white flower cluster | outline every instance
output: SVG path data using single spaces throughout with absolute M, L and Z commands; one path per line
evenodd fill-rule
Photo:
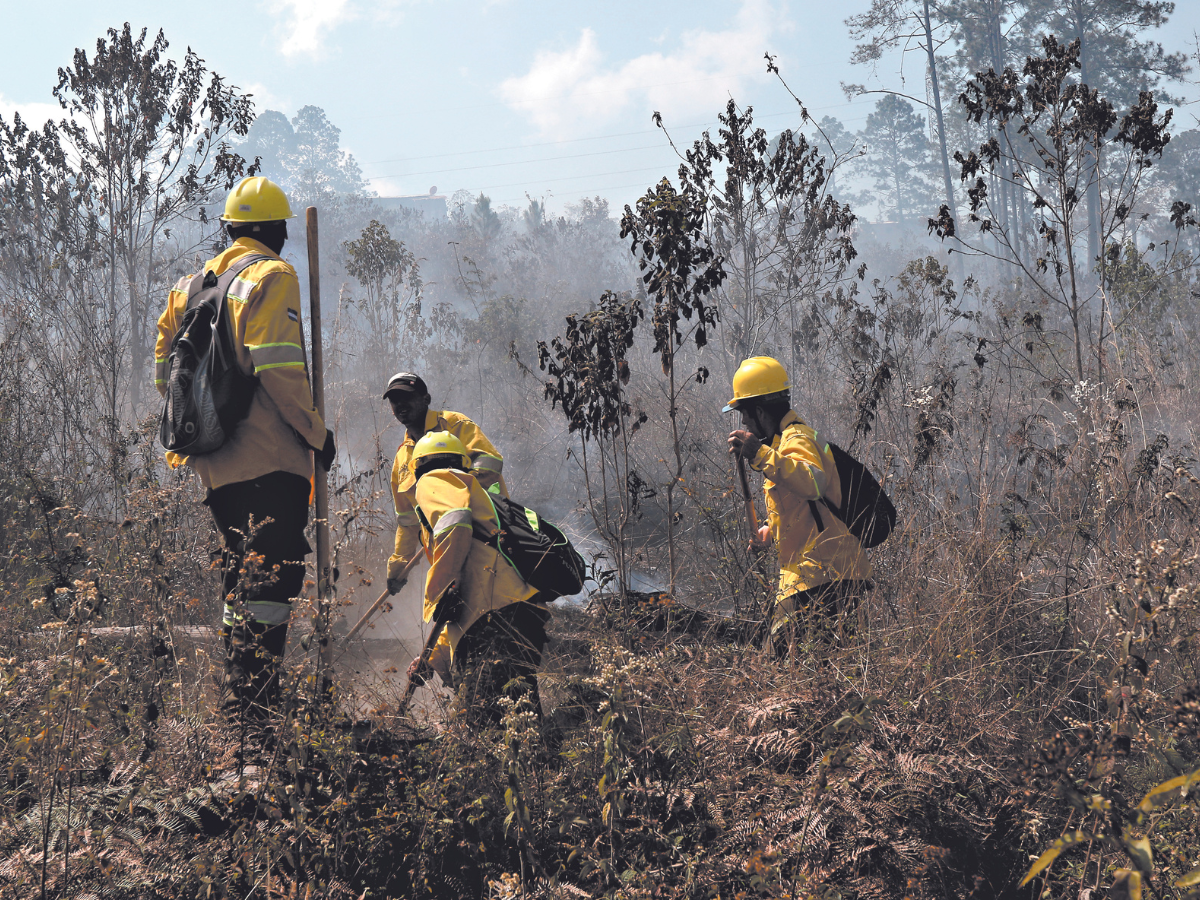
M 626 689 L 627 698 L 637 701 L 651 702 L 653 696 L 640 685 L 654 682 L 658 664 L 654 658 L 646 655 L 636 655 L 620 646 L 610 648 L 612 655 L 601 664 L 598 671 L 584 679 L 584 683 L 604 695 L 607 699 L 601 704 L 600 711 L 604 712 L 608 708 L 612 695 L 620 688 Z
M 511 747 L 515 741 L 522 747 L 528 746 L 537 739 L 539 726 L 538 717 L 527 694 L 523 694 L 516 700 L 506 695 L 499 697 L 499 703 L 503 709 L 502 723 L 505 733 L 505 740 Z
M 930 385 L 914 388 L 910 383 L 906 388 L 907 400 L 902 404 L 905 408 L 917 410 L 919 412 L 927 412 L 933 407 L 937 399 L 934 387 Z

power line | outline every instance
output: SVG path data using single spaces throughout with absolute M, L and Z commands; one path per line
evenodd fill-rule
M 532 98 L 473 104 L 457 107 L 442 107 L 437 110 L 443 113 L 450 112 L 467 111 L 484 108 L 507 107 L 511 108 L 514 104 L 523 104 L 542 103 L 561 94 L 548 93 Z M 637 86 L 640 93 L 655 88 L 716 81 L 721 80 L 735 80 L 726 75 L 715 75 L 709 77 L 672 82 L 658 83 Z M 572 98 L 582 98 L 607 95 L 628 90 L 625 88 L 613 88 L 570 94 Z M 366 116 L 345 119 L 345 121 L 358 121 L 375 117 L 374 113 Z
M 602 191 L 619 191 L 631 188 L 644 187 L 650 187 L 643 181 L 595 189 L 590 188 L 585 190 L 575 189 L 567 192 L 568 194 L 582 197 L 594 195 L 599 196 Z M 494 204 L 505 204 L 510 205 L 521 202 L 529 197 L 527 196 L 516 198 L 493 199 Z
M 596 156 L 655 149 L 669 149 L 663 144 L 640 147 L 617 149 L 580 154 L 575 154 L 552 157 L 543 157 L 535 159 L 493 163 L 439 170 L 431 170 L 423 172 L 401 173 L 372 176 L 381 178 L 404 177 L 412 177 L 491 168 L 506 166 L 511 166 Z
M 393 162 L 405 162 L 429 159 L 437 159 L 449 157 L 482 153 L 502 152 L 512 150 L 525 149 L 591 141 L 606 140 L 629 136 L 636 136 L 657 133 L 658 128 L 647 130 L 560 140 L 508 146 L 497 148 L 459 151 L 448 153 L 420 156 L 395 158 L 364 162 L 365 166 Z M 697 127 L 712 123 L 696 123 L 691 125 L 679 126 L 683 128 Z
M 546 162 L 643 151 L 661 148 L 666 150 L 669 145 L 663 144 L 556 156 L 468 166 L 411 173 L 380 174 L 368 177 L 372 179 L 423 177 L 429 175 L 474 171 L 508 166 L 533 165 Z M 456 155 L 490 152 L 499 152 L 504 149 L 522 149 L 588 141 L 596 141 L 619 137 L 656 133 L 658 129 L 639 132 L 633 132 L 516 146 L 489 151 L 463 151 Z M 543 184 L 578 178 L 603 177 L 607 175 L 648 171 L 656 167 L 605 173 L 588 173 L 562 178 L 512 183 L 504 185 L 484 185 L 485 189 Z M 756 115 L 755 122 L 793 115 L 796 110 Z M 677 126 L 678 131 L 716 124 L 711 122 Z M 852 105 L 848 103 L 831 106 L 812 108 L 809 112 Z M 409 159 L 440 158 L 435 156 L 423 157 L 413 157 Z M 853 124 L 855 120 L 843 120 Z
M 722 74 L 673 82 L 661 82 L 645 85 L 638 85 L 638 91 L 644 93 L 649 90 L 662 87 L 717 81 L 722 79 L 731 81 L 764 75 L 762 68 L 732 76 Z M 456 107 L 437 107 L 437 113 L 464 111 L 486 108 L 509 107 L 516 103 L 540 103 L 559 94 L 545 94 L 538 97 L 518 100 L 472 104 Z M 826 70 L 830 67 L 824 63 L 789 63 L 787 71 L 799 71 L 807 69 L 819 69 Z M 572 94 L 571 97 L 583 97 L 602 96 L 626 90 L 625 88 L 613 88 Z M 373 112 L 364 116 L 343 119 L 343 121 L 361 121 L 365 119 L 376 118 L 377 114 Z M 771 78 L 765 78 L 764 82 L 770 82 Z M 426 107 L 425 113 L 432 111 Z
M 498 188 L 515 187 L 538 184 L 546 184 L 564 181 L 577 180 L 581 178 L 598 178 L 616 175 L 655 171 L 662 171 L 663 167 L 659 166 L 652 166 L 643 168 L 622 170 L 602 173 L 590 173 L 563 177 L 552 179 L 540 179 L 536 182 L 530 181 L 501 184 L 481 184 L 481 190 L 493 190 Z
M 522 144 L 496 148 L 457 151 L 419 156 L 392 158 L 363 162 L 364 166 L 395 162 L 409 162 L 427 159 L 441 159 L 449 157 L 543 147 L 584 142 L 608 140 L 630 136 L 638 136 L 659 133 L 660 129 L 656 128 L 639 131 L 596 135 L 578 138 Z M 673 130 L 683 131 L 688 129 L 715 126 L 717 122 L 710 120 L 699 122 L 668 126 Z M 782 117 L 797 114 L 796 109 L 781 112 L 755 115 L 755 121 Z M 829 105 L 818 107 L 810 107 L 810 112 L 844 108 L 854 105 L 852 100 L 846 103 Z

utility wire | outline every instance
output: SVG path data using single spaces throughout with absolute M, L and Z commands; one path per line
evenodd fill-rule
M 654 166 L 645 168 L 631 169 L 601 173 L 590 173 L 579 175 L 568 176 L 552 179 L 540 179 L 536 182 L 527 181 L 503 184 L 485 184 L 480 187 L 484 190 L 493 190 L 498 188 L 517 187 L 534 184 L 542 184 L 576 180 L 583 178 L 597 178 L 618 175 L 657 171 L 663 171 L 663 166 Z
M 601 141 L 630 136 L 638 136 L 659 133 L 659 128 L 646 130 L 533 143 L 486 149 L 458 151 L 420 156 L 392 158 L 372 161 L 364 161 L 362 165 L 374 165 L 393 162 L 410 162 L 428 159 L 443 159 L 449 157 L 544 147 L 575 143 Z M 755 114 L 755 121 L 767 120 L 796 114 L 796 109 L 786 111 L 766 114 Z M 710 120 L 671 127 L 674 131 L 713 126 L 718 123 Z M 821 107 L 811 107 L 809 112 L 850 107 L 852 102 Z M 842 119 L 843 123 L 852 123 L 865 120 L 864 116 L 851 119 Z M 375 177 L 401 177 L 380 175 Z M 543 160 L 535 159 L 529 162 L 538 162 Z M 628 148 L 634 150 L 640 148 Z
M 555 197 L 555 199 L 570 202 L 570 197 L 577 196 L 581 198 L 594 195 L 599 196 L 602 191 L 607 191 L 611 192 L 625 190 L 631 188 L 646 188 L 651 187 L 644 181 L 600 188 L 583 190 L 577 189 L 567 191 L 567 197 Z M 521 203 L 525 200 L 530 198 L 528 191 L 525 196 L 518 197 L 494 199 L 493 202 L 498 205 L 512 205 Z
M 635 152 L 656 149 L 659 145 L 625 148 L 602 151 L 485 164 L 413 173 L 368 176 L 371 178 L 414 178 L 429 175 L 484 170 L 507 166 L 530 165 L 552 161 Z M 587 173 L 550 179 L 541 179 L 501 184 L 482 184 L 481 190 L 516 187 L 529 187 L 535 189 L 542 185 L 582 179 L 599 178 L 617 175 L 659 171 L 666 175 L 673 175 L 676 161 L 664 165 L 599 173 Z M 513 146 L 488 150 L 466 151 L 450 154 L 406 158 L 412 160 L 436 158 L 453 155 L 463 155 L 550 146 L 656 133 L 658 129 Z M 642 185 L 633 184 L 571 192 L 582 196 L 603 191 L 616 191 Z M 782 112 L 756 115 L 755 122 L 795 115 L 796 109 Z M 811 112 L 844 107 L 852 105 L 851 103 L 809 108 Z M 677 127 L 681 129 L 713 126 L 714 122 L 702 122 Z M 865 120 L 865 116 L 841 120 L 849 124 Z
M 459 151 L 421 156 L 393 158 L 373 161 L 365 161 L 363 165 L 371 165 L 394 162 L 407 162 L 428 159 L 439 159 L 448 157 L 483 153 L 502 152 L 506 151 L 583 142 L 606 140 L 629 136 L 636 136 L 657 133 L 658 128 L 638 131 L 585 137 L 517 145 L 497 148 Z M 685 128 L 699 127 L 712 123 L 702 122 L 678 127 Z
M 569 159 L 577 159 L 581 158 L 656 149 L 669 149 L 668 145 L 660 144 L 640 147 L 617 149 L 579 154 L 574 154 L 551 157 L 544 157 L 531 160 L 521 160 L 484 164 L 454 168 L 419 172 L 386 174 L 373 176 L 382 178 L 397 177 L 410 177 L 486 169 L 507 166 L 512 166 Z

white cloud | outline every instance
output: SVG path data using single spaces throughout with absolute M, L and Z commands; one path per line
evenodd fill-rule
M 282 54 L 289 57 L 300 55 L 318 56 L 323 52 L 325 36 L 336 26 L 355 17 L 355 13 L 348 0 L 273 0 L 270 5 L 271 11 L 279 21 L 278 29 L 281 33 L 282 42 L 279 48 Z
M 254 103 L 255 114 L 259 115 L 269 109 L 284 111 L 294 109 L 290 101 L 274 93 L 271 88 L 261 82 L 253 82 L 241 87 L 242 92 L 251 95 Z
M 560 52 L 540 50 L 526 74 L 503 81 L 497 91 L 508 105 L 529 118 L 544 135 L 565 133 L 584 123 L 597 124 L 614 118 L 634 103 L 660 111 L 669 117 L 715 112 L 732 93 L 735 97 L 748 82 L 766 79 L 764 53 L 770 49 L 769 41 L 787 27 L 781 14 L 769 0 L 744 0 L 734 20 L 726 30 L 684 32 L 673 49 L 650 53 L 622 62 L 608 62 L 597 44 L 596 33 L 585 27 L 576 45 Z
M 370 11 L 373 23 L 378 26 L 388 28 L 397 27 L 403 23 L 408 7 L 415 5 L 421 0 L 371 0 L 367 5 Z
M 277 19 L 276 31 L 281 40 L 279 50 L 284 56 L 291 57 L 302 55 L 321 57 L 326 49 L 326 38 L 337 27 L 347 22 L 368 18 L 374 26 L 393 28 L 402 22 L 406 9 L 421 0 L 364 0 L 357 2 L 350 0 L 267 0 L 269 12 Z
M 38 130 L 50 119 L 57 121 L 67 116 L 66 112 L 55 102 L 48 103 L 42 102 L 20 103 L 11 100 L 4 95 L 0 93 L 0 114 L 11 127 L 14 112 L 19 113 L 24 123 L 31 129 Z

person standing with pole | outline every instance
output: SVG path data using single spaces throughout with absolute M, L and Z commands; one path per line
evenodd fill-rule
M 205 264 L 204 272 L 182 279 L 172 290 L 159 322 L 156 352 L 156 387 L 166 396 L 172 345 L 188 306 L 189 296 L 198 293 L 205 281 L 240 266 L 225 295 L 226 320 L 239 369 L 250 381 L 252 395 L 247 412 L 220 448 L 198 456 L 167 452 L 169 465 L 193 467 L 206 489 L 205 502 L 223 539 L 223 575 L 226 713 L 244 723 L 261 723 L 279 704 L 278 665 L 285 648 L 292 601 L 303 589 L 304 557 L 312 550 L 304 536 L 314 476 L 314 453 L 326 470 L 335 456 L 334 438 L 314 404 L 305 356 L 298 277 L 280 255 L 288 236 L 287 220 L 294 217 L 283 190 L 263 176 L 243 179 L 228 195 L 222 221 L 231 246 Z
M 763 474 L 768 523 L 751 534 L 750 552 L 762 552 L 774 542 L 778 548 L 780 567 L 779 582 L 770 621 L 770 638 L 778 656 L 793 652 L 798 638 L 813 637 L 829 640 L 851 630 L 860 595 L 868 589 L 872 568 L 860 541 L 823 501 L 841 505 L 842 487 L 829 445 L 818 443 L 817 434 L 791 406 L 789 377 L 783 366 L 770 356 L 745 359 L 733 377 L 733 397 L 723 412 L 738 411 L 743 425 L 728 436 L 729 451 Z

